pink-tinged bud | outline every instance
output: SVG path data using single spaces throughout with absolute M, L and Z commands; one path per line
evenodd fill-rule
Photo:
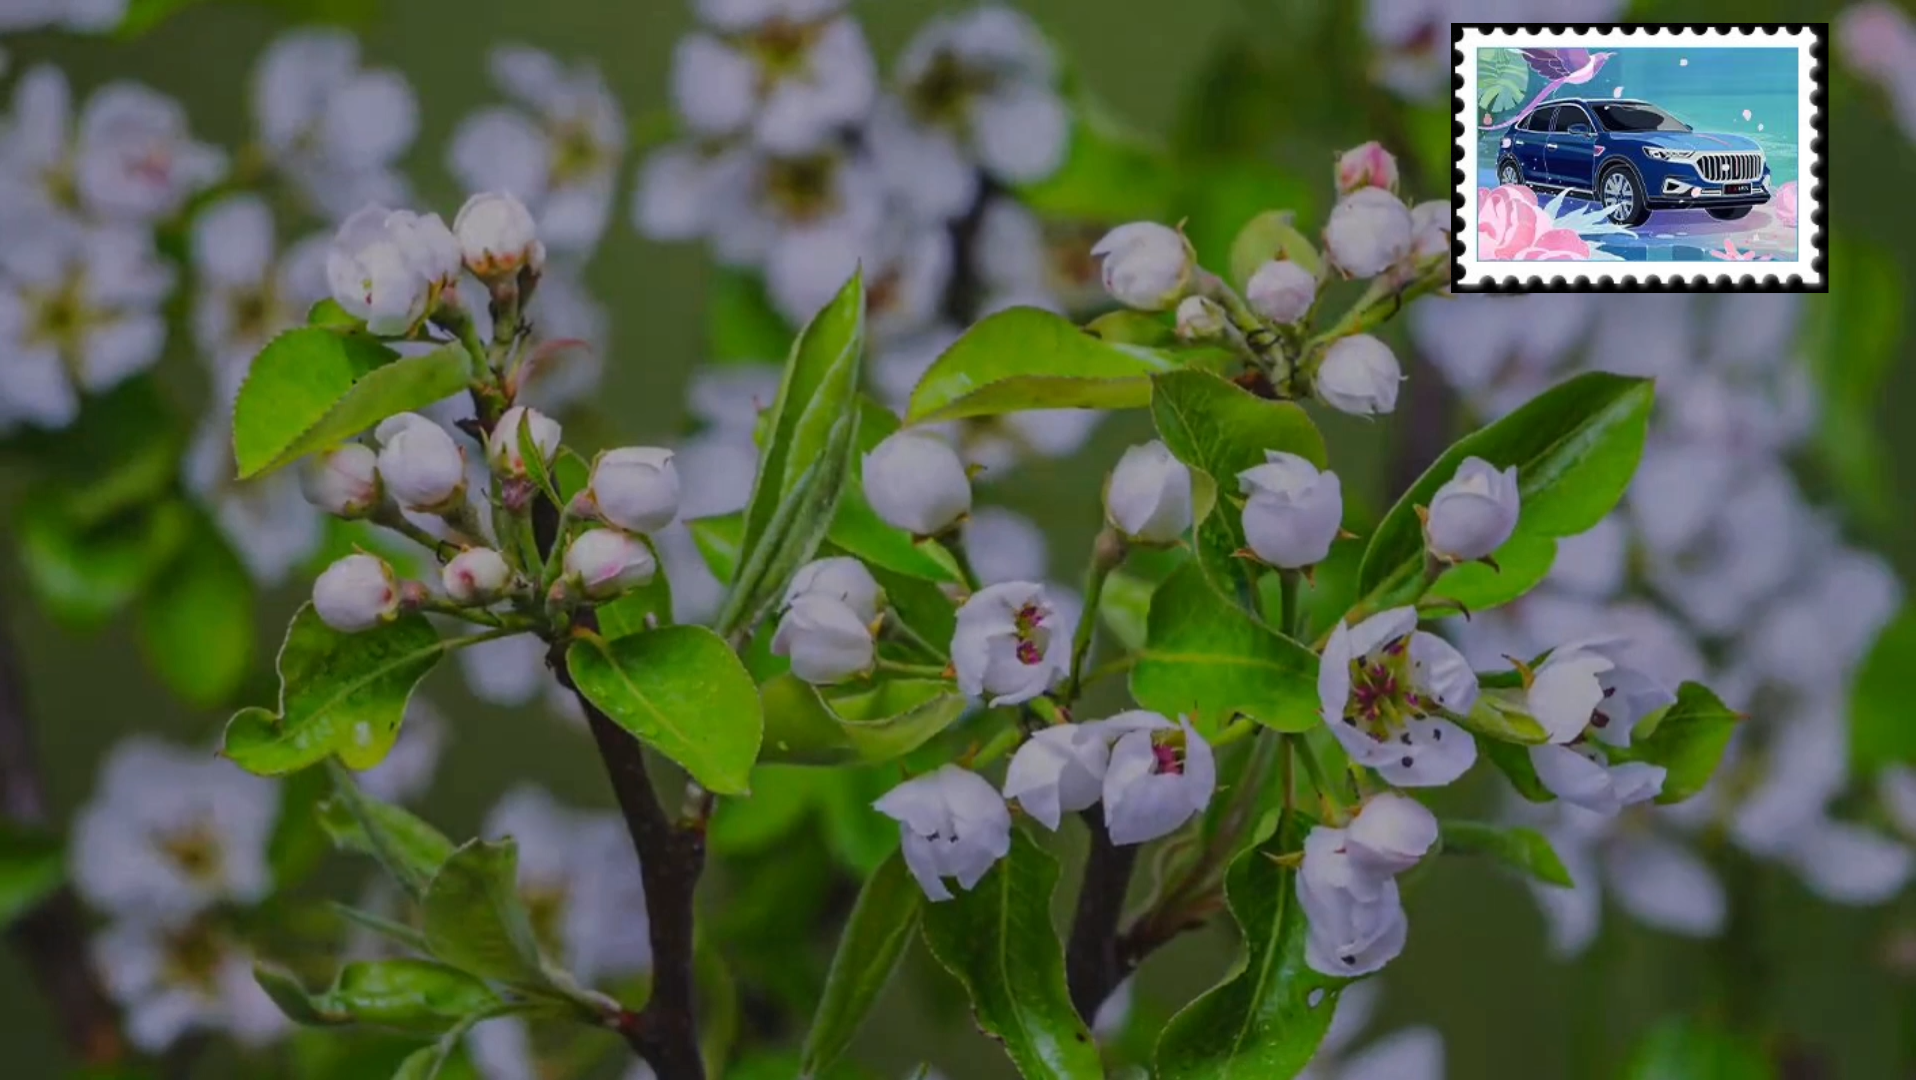
M 315 611 L 327 626 L 347 634 L 370 629 L 390 620 L 398 613 L 401 603 L 400 589 L 390 566 L 375 556 L 359 553 L 341 558 L 328 567 L 316 580 L 312 598 Z
M 383 420 L 375 430 L 375 440 L 379 443 L 378 466 L 386 488 L 403 508 L 422 513 L 444 513 L 454 508 L 464 500 L 466 481 L 464 453 L 448 431 L 435 422 L 417 413 L 401 413 Z
M 567 549 L 563 563 L 565 578 L 575 582 L 586 597 L 593 600 L 606 600 L 650 583 L 657 571 L 657 563 L 648 546 L 639 538 L 615 529 L 602 528 L 588 531 L 575 538 Z
M 628 447 L 602 453 L 594 464 L 588 490 L 592 506 L 604 521 L 628 531 L 654 533 L 668 526 L 677 515 L 680 496 L 679 480 L 670 450 L 647 447 Z
M 306 500 L 319 509 L 339 517 L 352 519 L 366 517 L 378 506 L 382 495 L 382 487 L 377 469 L 377 456 L 372 449 L 358 443 L 348 443 L 328 452 L 314 456 L 307 461 L 301 472 L 301 488 Z
M 500 553 L 494 549 L 479 547 L 462 551 L 443 567 L 441 576 L 444 589 L 448 597 L 456 603 L 468 606 L 481 606 L 497 600 L 505 591 L 511 580 L 512 570 Z
M 523 478 L 528 475 L 525 461 L 520 449 L 519 432 L 522 422 L 528 427 L 532 442 L 549 466 L 558 451 L 562 436 L 562 425 L 537 410 L 517 405 L 505 412 L 491 433 L 487 448 L 489 462 L 496 473 L 513 478 Z
M 536 273 L 543 267 L 545 247 L 538 241 L 533 217 L 523 203 L 511 194 L 487 192 L 472 195 L 456 215 L 453 229 L 459 243 L 465 265 L 476 277 L 486 280 L 516 276 L 522 268 L 529 267 Z
M 1287 260 L 1270 260 L 1261 265 L 1247 283 L 1246 300 L 1260 316 L 1280 325 L 1292 325 L 1304 319 L 1315 300 L 1317 285 L 1315 277 L 1297 263 Z
M 1399 181 L 1399 171 L 1395 158 L 1376 141 L 1370 141 L 1346 151 L 1338 159 L 1336 170 L 1337 189 L 1341 196 L 1364 187 L 1376 187 L 1394 191 Z

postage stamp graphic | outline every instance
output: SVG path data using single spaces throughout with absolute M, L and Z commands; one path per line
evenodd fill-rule
M 1453 266 L 1454 288 L 1518 291 L 1648 283 L 1714 288 L 1823 289 L 1822 238 L 1815 216 L 1820 198 L 1820 27 L 1704 27 L 1606 28 L 1457 26 L 1454 33 L 1461 184 L 1455 195 L 1462 254 Z

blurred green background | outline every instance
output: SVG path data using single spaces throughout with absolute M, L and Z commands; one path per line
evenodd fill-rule
M 1471 1080 L 1619 1077 L 1632 1047 L 1660 1016 L 1706 1010 L 1721 996 L 1721 970 L 1763 972 L 1757 1009 L 1803 1048 L 1801 1076 L 1865 1080 L 1916 1076 L 1916 971 L 1894 972 L 1887 959 L 1897 932 L 1916 934 L 1916 902 L 1863 912 L 1820 905 L 1781 874 L 1732 874 L 1754 936 L 1734 946 L 1684 941 L 1641 929 L 1613 913 L 1583 962 L 1563 965 L 1545 957 L 1541 918 L 1520 883 L 1475 863 L 1445 860 L 1419 879 L 1408 900 L 1414 928 L 1406 955 L 1387 971 L 1385 1004 L 1370 1032 L 1429 1022 L 1444 1034 L 1449 1076 Z M 1174 144 L 1195 118 L 1293 172 L 1327 207 L 1332 149 L 1371 138 L 1441 147 L 1448 111 L 1410 108 L 1369 86 L 1358 0 L 1023 0 L 1097 97 L 1125 122 Z M 461 199 L 442 163 L 447 136 L 466 111 L 497 97 L 482 73 L 486 47 L 515 40 L 598 63 L 637 127 L 664 111 L 671 48 L 692 21 L 686 0 L 384 0 L 361 31 L 370 61 L 400 67 L 418 89 L 423 129 L 406 164 L 424 204 L 449 215 Z M 646 243 L 629 228 L 624 194 L 587 281 L 613 313 L 612 346 L 598 414 L 570 428 L 584 446 L 668 440 L 684 426 L 683 388 L 703 349 L 710 265 L 701 248 Z M 211 741 L 225 716 L 185 711 L 145 671 L 125 626 L 82 638 L 40 621 L 21 596 L 16 566 L 0 567 L 6 615 L 21 646 L 54 800 L 64 815 L 88 796 L 99 754 L 123 732 L 148 729 L 185 741 Z M 248 76 L 258 50 L 289 21 L 270 6 L 210 2 L 187 8 L 134 44 L 41 34 L 7 41 L 15 69 L 45 59 L 65 67 L 79 92 L 112 78 L 137 78 L 184 100 L 200 136 L 232 147 L 248 134 Z M 1916 221 L 1907 188 L 1916 175 L 1916 147 L 1891 121 L 1883 96 L 1838 61 L 1828 96 L 1831 229 L 1839 244 L 1873 247 L 1896 272 L 1871 283 L 1872 303 L 1905 305 L 1916 266 Z M 610 802 L 588 740 L 562 724 L 473 704 L 449 666 L 427 686 L 456 728 L 426 812 L 453 835 L 469 835 L 509 782 L 531 778 L 575 802 Z M 998 1050 L 972 1031 L 958 989 L 917 955 L 853 1051 L 880 1076 L 901 1076 L 923 1059 L 957 1079 L 1013 1076 Z M 1144 436 L 1144 417 L 1113 419 L 1074 462 L 1031 466 L 990 496 L 1037 517 L 1051 535 L 1055 573 L 1069 579 L 1099 520 L 1099 477 L 1121 447 Z M 1900 361 L 1880 402 L 1893 493 L 1870 535 L 1916 581 L 1916 426 L 1899 420 L 1916 402 L 1916 373 Z M 0 954 L 0 1076 L 58 1076 L 55 1028 L 11 954 Z M 1160 1020 L 1216 977 L 1233 954 L 1228 929 L 1212 929 L 1168 950 L 1143 968 L 1137 1005 L 1144 1021 Z M 1776 0 L 1678 3 L 1636 3 L 1632 16 L 1653 20 L 1827 21 L 1838 4 Z M 1348 484 L 1376 501 L 1400 424 L 1333 427 L 1340 462 L 1364 461 Z M 941 4 L 928 0 L 867 0 L 854 5 L 882 62 Z M 302 591 L 289 586 L 260 612 L 261 669 L 249 700 L 268 701 L 274 688 L 264 665 Z M 1829 295 L 1808 298 L 1812 312 L 1847 319 L 1843 294 L 1864 287 L 1837 263 Z M 175 355 L 164 368 L 181 401 L 200 399 L 200 368 Z M 1426 169 L 1408 174 L 1416 198 L 1446 197 Z M 1230 116 L 1193 103 L 1204 86 L 1233 102 Z M 1429 373 L 1415 369 L 1406 395 L 1432 392 Z M 791 946 L 825 956 L 831 936 Z M 1491 801 L 1488 782 L 1457 801 Z M 1905 326 L 1898 358 L 1916 353 Z M 223 1075 L 221 1061 L 209 1058 L 200 1074 Z

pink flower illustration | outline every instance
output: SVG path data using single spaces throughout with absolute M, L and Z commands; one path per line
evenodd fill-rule
M 1794 229 L 1797 224 L 1797 181 L 1791 181 L 1784 184 L 1776 190 L 1771 201 L 1771 209 L 1777 220 Z
M 1588 245 L 1574 230 L 1557 227 L 1550 213 L 1539 205 L 1534 191 L 1524 185 L 1502 185 L 1497 189 L 1479 189 L 1479 225 L 1480 257 L 1489 260 L 1553 261 L 1588 260 L 1591 254 Z
M 1734 245 L 1733 239 L 1726 237 L 1723 250 L 1712 250 L 1708 253 L 1714 258 L 1726 261 L 1773 261 L 1772 255 L 1759 254 L 1752 250 L 1748 251 L 1739 251 Z

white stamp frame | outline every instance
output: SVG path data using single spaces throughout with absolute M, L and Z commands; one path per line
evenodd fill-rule
M 1643 289 L 1650 290 L 1826 292 L 1825 169 L 1827 24 L 1658 24 L 1601 26 L 1456 24 L 1452 34 L 1453 114 L 1453 292 L 1592 292 Z M 1751 262 L 1704 260 L 1519 262 L 1479 258 L 1477 226 L 1480 141 L 1477 129 L 1478 48 L 1599 48 L 1607 46 L 1637 50 L 1656 48 L 1795 48 L 1797 53 L 1797 240 L 1794 259 Z

